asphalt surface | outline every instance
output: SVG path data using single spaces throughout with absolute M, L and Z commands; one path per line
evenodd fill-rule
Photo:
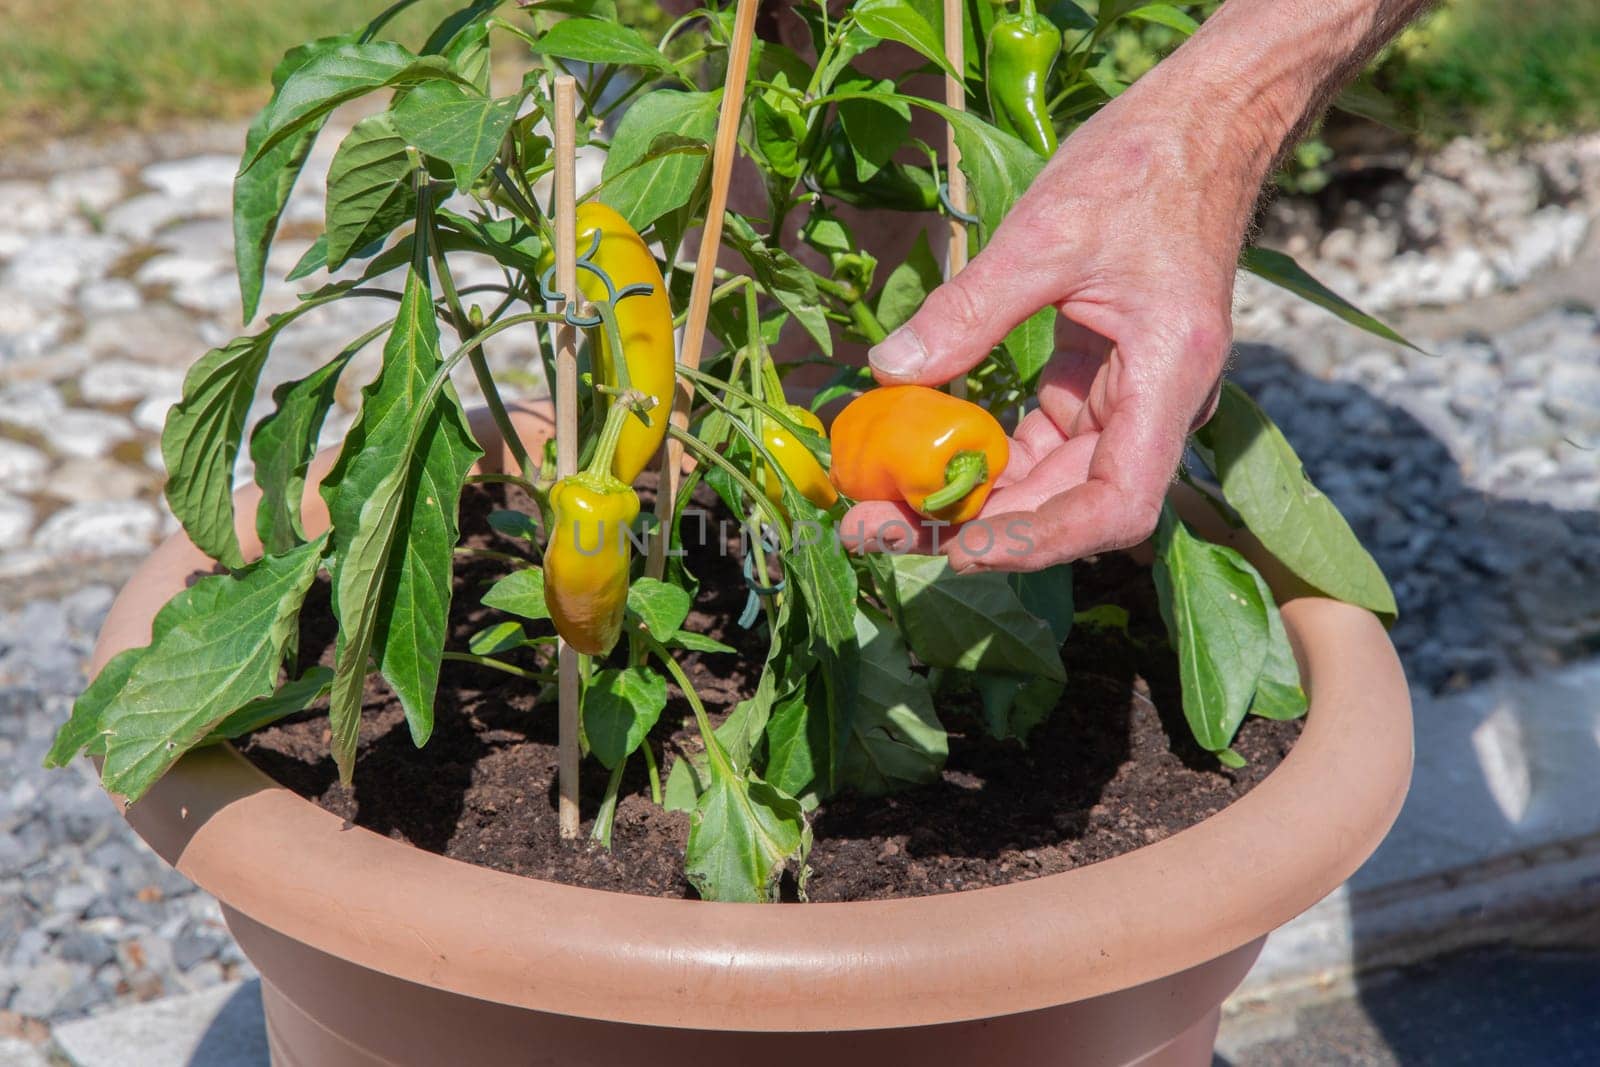
M 1593 1067 L 1600 1064 L 1600 952 L 1516 951 L 1497 949 L 1470 952 L 1363 979 L 1354 997 L 1290 1009 L 1275 1007 L 1247 1011 L 1225 1021 L 1213 1067 L 1544 1067 Z

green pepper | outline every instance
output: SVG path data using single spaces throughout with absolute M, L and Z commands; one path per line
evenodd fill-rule
M 939 183 L 928 168 L 890 162 L 864 181 L 859 179 L 854 152 L 842 124 L 836 120 L 829 126 L 825 148 L 811 175 L 811 184 L 817 191 L 854 206 L 913 212 L 938 210 L 939 202 Z
M 988 40 L 986 88 L 993 124 L 1018 138 L 1047 160 L 1054 152 L 1058 143 L 1047 105 L 1049 77 L 1062 48 L 1062 33 L 1049 19 L 1037 13 L 1034 0 L 1022 0 L 1020 13 L 1002 15 L 993 23 Z

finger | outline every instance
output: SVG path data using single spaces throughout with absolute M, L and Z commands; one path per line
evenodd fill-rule
M 999 487 L 1021 480 L 1039 462 L 1047 457 L 1066 442 L 1067 438 L 1058 425 L 1043 410 L 1036 410 L 1024 416 L 1013 435 L 1009 458 L 1005 469 L 995 483 Z
M 975 553 L 960 539 L 947 549 L 957 570 L 1032 570 L 1139 543 L 1152 532 L 1199 400 L 1161 380 L 1163 360 L 1142 361 L 1140 366 L 1154 367 L 1152 380 L 1142 380 L 1134 367 L 1113 357 L 1107 368 L 1115 367 L 1115 375 L 1104 374 L 1096 378 L 1096 390 L 1108 376 L 1115 388 L 1106 392 L 1105 427 L 1097 436 L 1083 481 L 1038 504 L 1031 512 L 997 512 L 984 518 L 1010 535 L 1005 552 Z
M 1061 315 L 1058 319 L 1056 350 L 1041 372 L 1036 387 L 1040 408 L 1063 430 L 1072 427 L 1089 394 L 1095 377 L 1104 365 L 1113 348 L 1112 341 Z
M 1031 315 L 1061 298 L 1069 284 L 1042 271 L 1031 272 L 1017 264 L 1038 261 L 1037 250 L 1015 249 L 999 236 L 962 271 L 929 294 L 916 314 L 868 352 L 869 362 L 879 383 L 937 385 L 949 381 L 976 365 L 1015 327 Z
M 1041 508 L 1046 502 L 1086 481 L 1099 435 L 1091 433 L 1067 440 L 1032 466 L 1024 476 L 995 490 L 985 504 L 982 514 L 1032 511 Z
M 864 501 L 850 508 L 840 522 L 838 529 L 841 540 L 847 549 L 855 553 L 884 552 L 899 554 L 915 552 L 927 554 L 935 551 L 935 529 L 948 530 L 947 524 L 932 523 L 906 505 L 885 501 Z

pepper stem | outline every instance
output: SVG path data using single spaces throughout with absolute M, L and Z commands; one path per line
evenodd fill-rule
M 960 502 L 988 478 L 988 463 L 984 453 L 977 451 L 963 451 L 955 454 L 947 464 L 945 472 L 946 486 L 926 497 L 920 508 L 924 513 L 936 512 Z
M 598 475 L 608 474 L 626 421 L 634 411 L 648 410 L 648 399 L 634 390 L 626 390 L 609 408 L 594 455 L 587 469 L 588 473 Z

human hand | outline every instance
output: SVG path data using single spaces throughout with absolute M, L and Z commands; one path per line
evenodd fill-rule
M 855 547 L 946 552 L 957 570 L 1031 570 L 1140 542 L 1151 534 L 1190 430 L 1210 416 L 1231 342 L 1231 299 L 1238 249 L 1270 152 L 1245 136 L 1235 140 L 1189 107 L 1152 73 L 1069 137 L 981 252 L 960 275 L 930 294 L 920 311 L 868 356 L 880 383 L 939 385 L 973 368 L 1015 325 L 1047 305 L 1063 313 L 1055 354 L 1038 379 L 1038 407 L 1016 427 L 1011 460 L 978 519 L 996 533 L 994 538 L 940 537 L 907 507 L 864 501 L 847 513 L 843 528 Z

